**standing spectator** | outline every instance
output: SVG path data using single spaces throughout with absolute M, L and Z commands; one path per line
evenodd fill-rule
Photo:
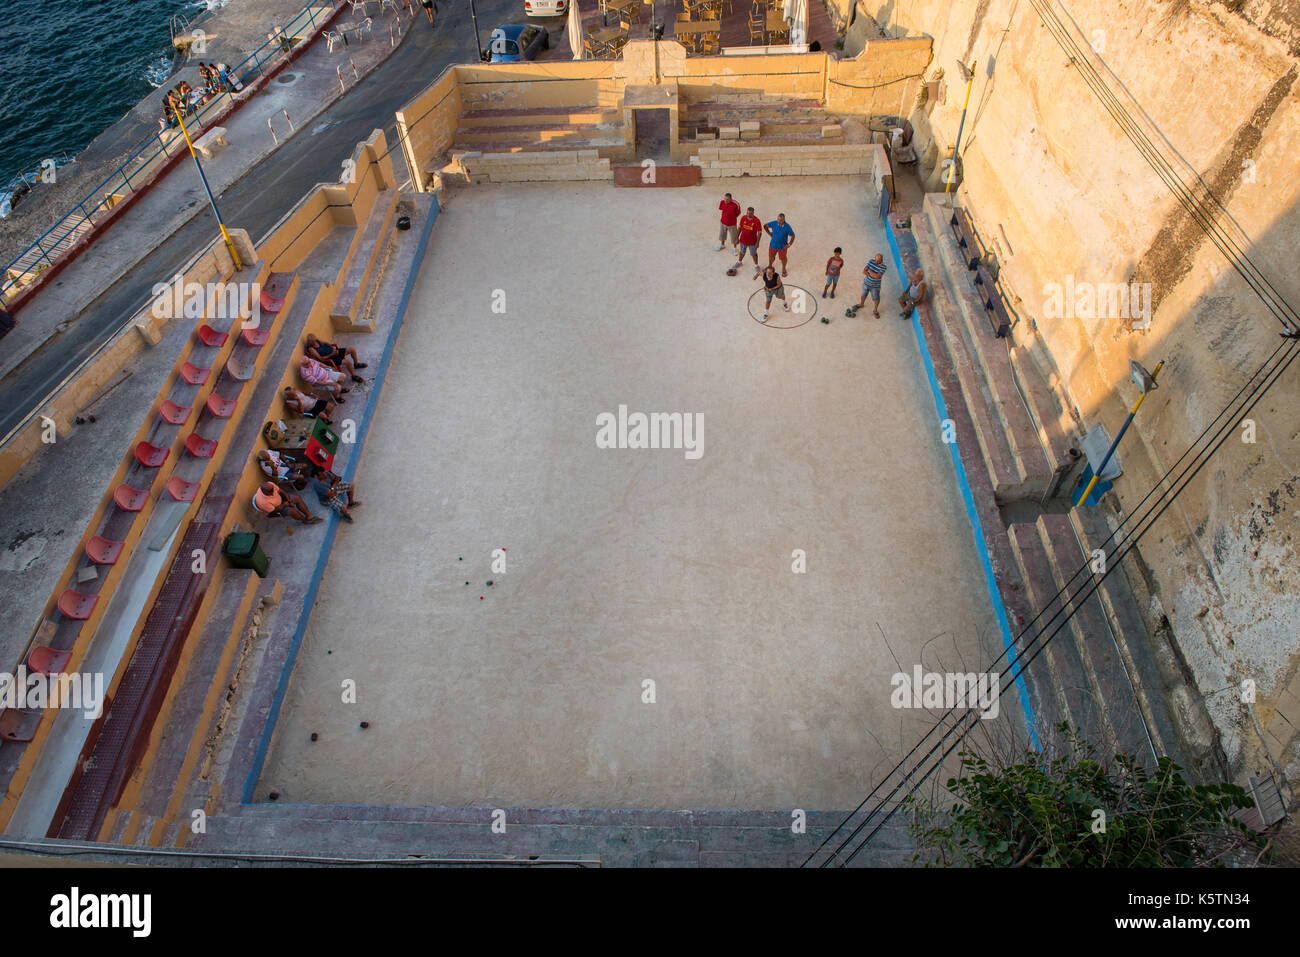
M 342 372 L 333 370 L 307 355 L 300 358 L 299 372 L 304 382 L 327 390 L 337 403 L 341 404 L 345 401 L 341 396 L 351 390 L 341 384 L 347 380 L 347 374 Z
M 738 261 L 735 266 L 728 270 L 728 275 L 735 275 L 744 262 L 744 257 L 748 252 L 753 259 L 755 270 L 753 278 L 757 279 L 760 273 L 757 252 L 762 225 L 761 221 L 755 214 L 754 207 L 748 207 L 745 216 L 741 217 L 738 223 Z
M 831 300 L 835 298 L 835 293 L 844 261 L 841 255 L 842 251 L 841 247 L 835 247 L 833 254 L 828 260 L 826 266 L 826 281 L 822 294 L 822 298 L 827 298 L 827 291 L 829 290 Z
M 718 207 L 721 212 L 720 228 L 717 247 L 715 251 L 721 251 L 729 239 L 734 252 L 737 248 L 738 238 L 737 220 L 740 213 L 739 204 L 734 201 L 730 193 L 726 193 Z
M 788 276 L 787 265 L 787 252 L 795 240 L 795 234 L 792 228 L 786 221 L 784 213 L 780 213 L 776 220 L 764 225 L 764 230 L 770 238 L 769 249 L 769 267 L 771 267 L 775 259 L 779 258 L 782 264 L 781 276 Z
M 763 271 L 763 277 L 765 297 L 765 310 L 761 321 L 765 323 L 769 317 L 771 304 L 773 297 L 780 298 L 785 311 L 789 312 L 789 306 L 785 299 L 783 284 L 774 267 L 770 265 Z
M 848 310 L 847 314 L 851 317 L 864 306 L 869 295 L 874 301 L 874 317 L 879 318 L 879 307 L 883 277 L 887 269 L 883 259 L 883 254 L 878 253 L 868 262 L 863 271 L 862 295 L 858 304 Z
M 914 307 L 924 302 L 926 295 L 926 285 L 924 281 L 924 275 L 922 269 L 917 269 L 912 275 L 910 284 L 899 298 L 899 304 L 901 309 L 900 318 L 907 319 L 910 312 Z

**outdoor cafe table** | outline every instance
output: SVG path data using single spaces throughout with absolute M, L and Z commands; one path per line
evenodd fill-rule
M 684 44 L 695 50 L 700 37 L 706 34 L 720 34 L 720 21 L 701 21 L 681 22 L 675 23 L 675 36 L 681 39 Z
M 641 0 L 605 0 L 605 8 L 607 13 L 626 14 L 630 14 L 631 10 L 640 4 Z
M 768 32 L 788 30 L 788 24 L 782 12 L 779 8 L 767 10 L 765 21 L 765 27 Z

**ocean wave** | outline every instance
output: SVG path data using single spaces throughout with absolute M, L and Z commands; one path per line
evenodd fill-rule
M 164 55 L 160 56 L 146 65 L 144 73 L 144 78 L 151 87 L 156 89 L 164 85 L 171 75 L 172 57 Z
M 194 0 L 189 5 L 193 8 L 199 10 L 204 10 L 210 12 L 218 9 L 227 5 L 230 0 Z

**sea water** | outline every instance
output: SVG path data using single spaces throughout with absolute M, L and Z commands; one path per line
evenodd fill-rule
M 211 3 L 192 0 L 3 0 L 0 4 L 0 192 L 7 191 L 14 176 L 40 170 L 43 160 L 66 154 L 74 156 L 167 78 L 171 67 L 171 18 L 176 13 L 193 20 L 211 6 L 225 5 L 223 0 Z

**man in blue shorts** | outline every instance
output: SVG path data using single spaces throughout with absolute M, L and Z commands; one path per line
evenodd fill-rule
M 883 259 L 883 254 L 878 253 L 864 268 L 863 273 L 864 277 L 860 302 L 849 310 L 849 316 L 853 315 L 864 306 L 869 295 L 874 300 L 874 317 L 879 318 L 879 307 L 882 283 L 883 277 L 887 269 Z

